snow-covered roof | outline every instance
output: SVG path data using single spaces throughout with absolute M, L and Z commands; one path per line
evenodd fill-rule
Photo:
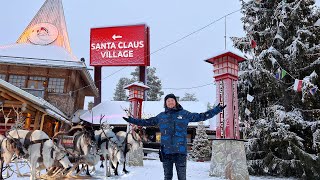
M 39 97 L 37 97 L 5 81 L 1 79 L 0 80 L 0 86 L 11 92 L 15 93 L 33 103 L 45 109 L 45 110 L 48 114 L 48 115 L 56 118 L 60 120 L 65 122 L 70 123 L 67 119 L 67 117 L 64 113 L 54 106 L 45 100 Z
M 239 57 L 239 58 L 244 60 L 247 59 L 243 57 L 245 56 L 241 53 L 237 53 L 233 51 L 225 49 L 226 50 L 219 51 L 215 53 L 210 57 L 205 60 L 207 62 L 209 62 L 210 59 L 220 56 L 224 54 L 230 53 L 234 54 L 234 55 Z
M 124 125 L 128 123 L 121 118 L 127 116 L 122 108 L 127 109 L 129 108 L 130 102 L 124 101 L 105 101 L 94 107 L 92 111 L 88 111 L 80 116 L 81 119 L 94 124 L 99 124 L 101 115 L 106 115 L 103 121 L 107 121 L 108 124 L 115 125 Z M 155 116 L 164 111 L 164 105 L 163 101 L 143 101 L 142 112 L 142 118 L 149 118 Z M 183 108 L 191 112 L 195 112 L 199 113 L 207 111 L 207 107 L 206 103 L 191 101 L 181 101 L 179 102 L 183 107 Z M 189 123 L 189 126 L 195 126 L 199 125 L 195 122 L 191 122 L 193 123 Z M 203 123 L 207 126 L 209 126 L 211 119 Z
M 80 69 L 85 67 L 84 62 L 79 61 L 75 56 L 67 52 L 64 48 L 57 46 L 47 46 L 28 44 L 12 44 L 8 45 L 0 46 L 0 63 L 5 63 L 14 64 L 42 66 L 50 67 L 65 68 L 73 68 Z
M 71 121 L 73 123 L 79 123 L 80 121 L 80 116 L 87 112 L 89 110 L 84 110 L 80 109 L 78 110 L 74 113 L 72 118 Z
M 126 89 L 129 87 L 134 86 L 138 86 L 143 87 L 147 89 L 149 89 L 149 87 L 145 85 L 141 82 L 135 82 L 133 83 L 128 85 L 123 88 Z

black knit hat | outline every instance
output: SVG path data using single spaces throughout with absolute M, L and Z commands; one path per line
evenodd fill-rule
M 165 96 L 164 101 L 164 108 L 168 109 L 167 108 L 166 103 L 167 99 L 172 98 L 174 99 L 176 103 L 176 107 L 175 108 L 176 110 L 180 110 L 183 109 L 181 105 L 179 104 L 175 95 L 173 94 L 169 94 Z
M 172 98 L 176 101 L 177 104 L 177 100 L 175 95 L 173 94 L 169 94 L 167 95 L 166 95 L 164 99 L 164 100 L 166 104 L 167 99 Z

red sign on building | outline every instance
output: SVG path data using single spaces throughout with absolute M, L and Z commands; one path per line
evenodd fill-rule
M 135 25 L 131 26 L 106 27 L 98 28 L 92 28 L 90 34 L 90 65 L 93 66 L 149 66 L 150 64 L 149 32 L 149 28 L 145 25 Z

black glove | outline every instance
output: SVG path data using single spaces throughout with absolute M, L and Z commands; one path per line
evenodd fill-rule
M 128 119 L 130 118 L 126 117 L 123 117 L 124 120 L 128 122 Z
M 218 109 L 219 107 L 222 112 L 223 110 L 227 105 L 221 105 L 220 103 L 217 105 Z

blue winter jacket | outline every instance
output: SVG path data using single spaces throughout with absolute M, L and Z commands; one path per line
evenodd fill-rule
M 159 125 L 160 130 L 161 134 L 161 143 L 162 149 L 165 154 L 175 154 L 173 153 L 187 154 L 187 128 L 189 122 L 197 122 L 206 120 L 211 118 L 220 112 L 221 112 L 221 108 L 218 105 L 214 108 L 203 113 L 191 113 L 188 111 L 183 109 L 179 103 L 175 109 L 171 109 L 165 108 L 165 111 L 161 113 L 154 117 L 147 119 L 137 119 L 130 117 L 126 120 L 130 123 L 135 124 L 141 126 L 154 126 Z

